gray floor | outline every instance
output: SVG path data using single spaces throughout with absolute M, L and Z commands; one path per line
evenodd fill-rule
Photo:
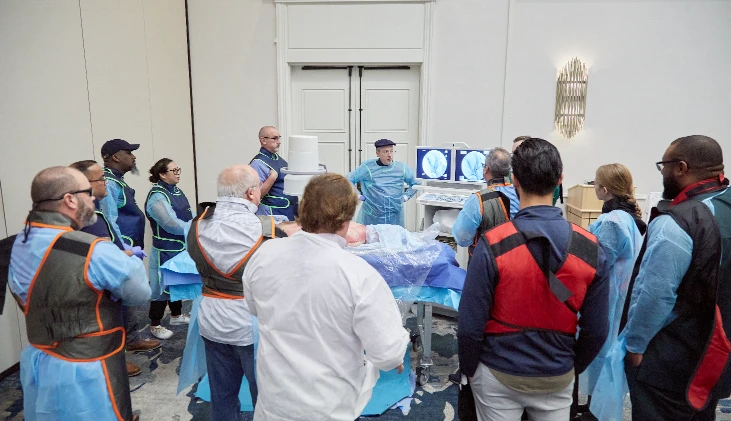
M 141 420 L 170 420 L 177 421 L 209 419 L 209 404 L 195 398 L 193 394 L 195 386 L 176 395 L 178 370 L 185 342 L 186 326 L 174 326 L 175 337 L 166 341 L 162 349 L 142 354 L 128 354 L 129 360 L 140 366 L 143 371 L 141 375 L 130 379 L 132 394 L 133 408 L 140 414 Z M 410 413 L 405 416 L 398 410 L 390 410 L 375 419 L 385 421 L 407 419 L 427 421 L 438 420 L 450 421 L 458 419 L 456 414 L 457 390 L 448 380 L 448 375 L 457 369 L 456 320 L 435 316 L 433 343 L 433 364 L 430 382 L 423 387 L 417 387 Z M 0 382 L 0 418 L 15 421 L 23 420 L 22 407 L 22 392 L 17 372 Z M 731 421 L 731 400 L 720 403 L 717 420 Z M 412 353 L 412 364 L 415 368 L 421 356 L 419 353 Z M 146 320 L 146 309 L 140 309 L 137 313 L 141 320 Z M 416 318 L 412 318 L 407 321 L 407 327 L 414 327 Z M 631 420 L 628 406 L 624 420 Z M 243 413 L 243 419 L 250 420 L 252 414 Z M 147 331 L 150 327 L 145 327 L 142 331 Z

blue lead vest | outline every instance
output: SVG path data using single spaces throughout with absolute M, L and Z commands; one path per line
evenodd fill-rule
M 283 215 L 288 217 L 290 221 L 293 221 L 297 215 L 298 205 L 298 201 L 297 197 L 284 194 L 284 189 L 283 187 L 285 174 L 281 173 L 281 169 L 288 166 L 287 161 L 275 153 L 271 153 L 264 148 L 261 148 L 259 154 L 252 159 L 251 163 L 257 160 L 260 161 L 278 174 L 277 178 L 266 195 L 261 198 L 261 204 L 268 207 L 271 211 L 271 215 Z
M 104 173 L 108 182 L 115 182 L 122 188 L 123 202 L 121 205 L 117 201 L 118 213 L 118 217 L 116 222 L 119 227 L 122 240 L 130 246 L 139 246 L 144 249 L 144 236 L 145 224 L 144 222 L 145 216 L 138 206 L 135 199 L 135 190 L 129 187 L 122 178 L 122 173 L 116 170 L 104 167 Z
M 106 217 L 100 208 L 100 204 L 98 200 L 95 203 L 97 217 L 97 221 L 92 225 L 84 227 L 81 231 L 94 235 L 101 238 L 107 238 L 117 246 L 120 250 L 124 250 L 124 248 L 121 240 L 115 233 Z
M 153 247 L 160 251 L 160 266 L 185 249 L 185 236 L 174 234 L 168 232 L 163 228 L 147 213 L 147 218 L 151 225 L 153 237 L 152 238 Z M 145 204 L 145 209 L 147 209 L 147 203 L 153 193 L 160 193 L 164 195 L 175 213 L 177 218 L 185 222 L 192 220 L 192 214 L 189 202 L 183 191 L 176 186 L 160 181 L 153 185 L 147 197 Z

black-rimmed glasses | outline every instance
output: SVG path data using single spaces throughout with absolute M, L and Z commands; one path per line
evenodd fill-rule
M 73 191 L 65 193 L 59 197 L 55 198 L 45 199 L 34 203 L 39 203 L 51 201 L 55 201 L 62 200 L 67 194 L 76 195 L 74 194 L 84 193 L 88 194 L 91 197 L 93 197 L 93 188 L 89 187 L 91 188 L 81 190 Z
M 103 176 L 99 179 L 93 180 L 89 180 L 90 183 L 95 182 L 106 182 L 106 178 L 107 177 Z
M 685 161 L 681 160 L 675 159 L 677 160 L 672 160 L 662 161 L 656 162 L 656 166 L 658 170 L 658 171 L 662 172 L 666 164 L 683 162 Z
M 179 175 L 181 172 L 181 168 L 172 168 L 174 169 L 169 169 L 165 171 L 167 172 L 171 172 L 175 175 Z
M 274 140 L 276 141 L 281 139 L 281 136 L 276 136 L 272 137 L 262 136 L 262 138 Z

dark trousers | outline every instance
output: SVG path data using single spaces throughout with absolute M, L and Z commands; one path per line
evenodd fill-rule
M 206 358 L 206 363 L 209 379 L 211 398 L 211 421 L 232 421 L 239 420 L 240 412 L 240 404 L 238 396 L 244 374 L 248 382 L 253 404 L 256 405 L 258 394 L 258 390 L 255 377 L 254 345 L 239 346 L 223 344 L 203 338 L 205 344 Z
M 637 379 L 638 367 L 631 367 L 625 362 L 625 368 L 632 405 L 632 421 L 715 421 L 716 409 L 719 399 L 712 399 L 703 411 L 697 411 L 687 403 L 685 393 L 661 389 L 647 384 Z
M 132 307 L 122 306 L 122 315 L 123 325 L 126 332 L 126 343 L 129 344 L 135 342 L 139 337 L 138 330 L 139 328 L 137 320 Z
M 151 326 L 155 326 L 159 325 L 164 315 L 165 308 L 169 305 L 171 314 L 171 316 L 176 317 L 182 315 L 182 300 L 173 302 L 167 301 L 150 301 L 149 317 L 151 321 Z

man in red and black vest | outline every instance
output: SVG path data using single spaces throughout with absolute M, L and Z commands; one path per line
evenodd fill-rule
M 560 209 L 552 206 L 553 191 L 563 178 L 561 157 L 554 145 L 542 139 L 532 138 L 523 142 L 515 151 L 512 158 L 513 181 L 520 198 L 521 209 L 512 220 L 490 230 L 479 240 L 468 269 L 459 310 L 458 326 L 459 360 L 462 372 L 469 377 L 479 420 L 518 420 L 525 409 L 533 420 L 568 420 L 575 375 L 583 371 L 600 351 L 608 333 L 608 280 L 603 255 L 595 237 L 587 231 L 564 220 Z
M 714 420 L 718 400 L 728 397 L 731 392 L 731 380 L 728 368 L 731 319 L 731 191 L 724 176 L 722 150 L 715 140 L 705 136 L 695 135 L 677 139 L 669 146 L 656 166 L 663 176 L 664 196 L 667 200 L 654 209 L 648 231 L 630 287 L 630 292 L 625 309 L 626 325 L 624 329 L 627 351 L 625 366 L 632 404 L 632 421 L 669 420 Z

